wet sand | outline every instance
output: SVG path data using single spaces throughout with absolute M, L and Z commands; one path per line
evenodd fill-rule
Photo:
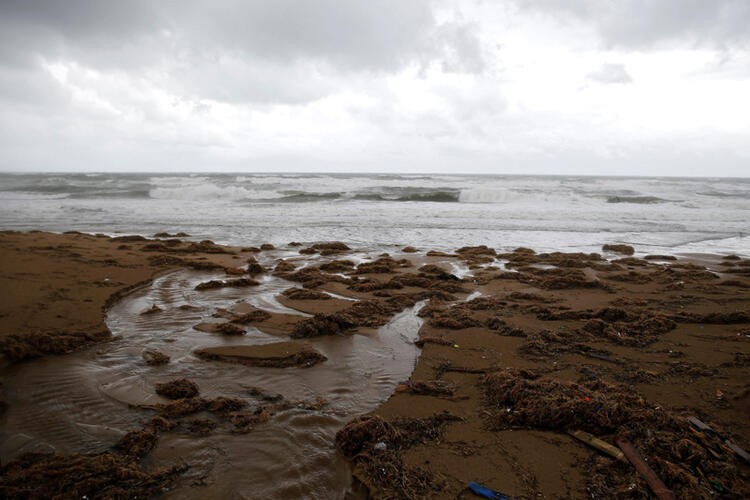
M 633 444 L 677 497 L 749 496 L 749 467 L 731 446 L 750 449 L 750 260 L 720 256 L 654 256 L 635 258 L 609 251 L 597 254 L 542 254 L 525 249 L 502 255 L 483 247 L 460 248 L 453 254 L 405 250 L 392 256 L 363 255 L 339 244 L 284 248 L 226 248 L 165 238 L 155 242 L 73 234 L 1 233 L 0 238 L 0 278 L 5 291 L 0 318 L 5 380 L 12 380 L 21 360 L 83 349 L 109 339 L 106 310 L 127 293 L 173 268 L 198 269 L 189 293 L 220 298 L 228 304 L 211 308 L 210 322 L 198 314 L 181 336 L 150 342 L 163 310 L 183 317 L 194 305 L 190 302 L 132 303 L 141 308 L 131 321 L 148 323 L 141 342 L 166 356 L 166 370 L 183 365 L 203 392 L 170 400 L 139 380 L 162 377 L 145 371 L 119 381 L 108 395 L 127 394 L 101 412 L 129 402 L 118 424 L 129 421 L 134 433 L 99 438 L 99 447 L 77 449 L 64 439 L 76 459 L 65 463 L 60 454 L 45 456 L 5 455 L 0 488 L 3 494 L 20 494 L 19 485 L 32 481 L 51 492 L 60 487 L 51 473 L 74 462 L 76 471 L 96 469 L 103 479 L 127 471 L 132 481 L 109 485 L 130 494 L 153 495 L 167 490 L 178 496 L 254 496 L 223 484 L 240 479 L 218 466 L 201 476 L 184 469 L 175 450 L 194 450 L 202 438 L 220 440 L 234 469 L 250 459 L 231 443 L 253 434 L 269 448 L 284 446 L 275 438 L 263 442 L 262 434 L 287 426 L 297 439 L 316 431 L 309 418 L 327 419 L 317 451 L 333 449 L 333 431 L 339 456 L 347 459 L 357 483 L 347 486 L 338 470 L 323 490 L 295 488 L 292 476 L 285 492 L 308 497 L 338 488 L 331 496 L 360 495 L 365 488 L 372 497 L 472 498 L 466 484 L 471 480 L 514 497 L 575 498 L 648 497 L 650 488 L 632 467 L 577 440 L 567 432 L 583 430 L 614 445 L 619 437 Z M 356 382 L 356 358 L 386 365 L 385 358 L 367 357 L 386 333 L 408 337 L 388 349 L 422 349 L 415 367 L 394 351 L 394 368 L 362 406 L 354 403 L 353 393 L 336 400 L 343 387 L 330 392 L 332 414 L 321 409 L 327 402 L 311 400 L 289 414 L 289 402 L 265 400 L 275 387 L 261 387 L 250 397 L 231 391 L 222 370 L 233 370 L 228 380 L 254 376 L 294 388 L 299 372 L 333 386 L 334 375 L 314 375 L 338 362 L 341 342 L 359 338 L 371 343 L 345 353 L 348 361 L 336 369 Z M 412 310 L 422 318 L 414 330 L 386 329 L 397 315 Z M 16 387 L 8 387 L 7 415 L 13 415 L 13 404 L 44 405 L 45 401 L 21 401 Z M 23 424 L 4 416 L 5 437 Z M 686 418 L 695 416 L 714 430 L 696 429 Z M 317 467 L 334 468 L 330 451 Z M 25 362 L 40 373 L 46 360 Z M 364 377 L 352 393 L 363 392 L 369 383 Z M 96 482 L 80 486 L 82 492 L 103 486 Z M 96 361 L 91 348 L 80 355 Z M 255 492 L 275 493 L 260 484 Z M 252 336 L 263 345 L 249 345 Z M 248 301 L 231 305 L 240 296 Z

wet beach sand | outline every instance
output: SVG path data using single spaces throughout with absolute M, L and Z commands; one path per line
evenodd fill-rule
M 473 498 L 466 486 L 471 480 L 516 498 L 648 498 L 653 490 L 627 459 L 602 452 L 571 435 L 582 431 L 613 445 L 629 442 L 677 498 L 745 498 L 750 496 L 750 468 L 742 452 L 750 448 L 750 260 L 730 255 L 638 256 L 627 246 L 606 247 L 600 254 L 538 253 L 524 247 L 503 255 L 488 247 L 464 247 L 450 254 L 409 247 L 383 256 L 335 242 L 310 245 L 224 247 L 178 234 L 161 234 L 152 239 L 100 235 L 2 232 L 0 236 L 0 349 L 2 353 L 2 460 L 0 497 L 76 496 L 281 497 Z M 291 470 L 279 460 L 284 456 L 305 466 Z M 63 380 L 74 367 L 79 378 Z M 300 443 L 297 450 L 285 448 L 290 440 Z

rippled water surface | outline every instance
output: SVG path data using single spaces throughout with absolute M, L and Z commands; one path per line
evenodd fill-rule
M 345 463 L 336 454 L 332 443 L 337 430 L 354 416 L 372 410 L 392 393 L 397 382 L 409 378 L 419 351 L 412 343 L 422 322 L 415 314 L 420 305 L 399 314 L 375 333 L 310 339 L 310 343 L 329 360 L 310 368 L 258 368 L 198 359 L 191 353 L 198 347 L 234 344 L 258 344 L 286 340 L 249 327 L 246 336 L 229 338 L 193 330 L 194 325 L 210 318 L 215 311 L 243 300 L 277 312 L 295 313 L 277 302 L 274 295 L 293 284 L 276 277 L 266 277 L 259 287 L 195 292 L 195 284 L 215 276 L 191 271 L 177 271 L 163 276 L 116 304 L 108 313 L 107 322 L 114 336 L 112 341 L 73 355 L 47 358 L 6 368 L 6 386 L 13 392 L 4 427 L 4 438 L 0 449 L 3 461 L 23 451 L 52 449 L 64 452 L 95 452 L 107 449 L 126 431 L 140 426 L 153 413 L 135 406 L 163 401 L 154 392 L 154 383 L 184 376 L 198 383 L 203 397 L 236 396 L 257 405 L 248 391 L 252 386 L 283 395 L 287 401 L 309 401 L 321 396 L 329 403 L 319 411 L 297 407 L 279 412 L 247 434 L 234 434 L 221 427 L 203 438 L 177 431 L 162 433 L 157 449 L 145 459 L 148 465 L 169 465 L 184 461 L 191 466 L 177 489 L 168 495 L 174 498 L 204 498 L 209 491 L 211 496 L 255 498 L 342 498 L 350 488 L 350 473 Z M 171 363 L 160 367 L 146 366 L 141 356 L 143 348 L 155 348 L 171 356 Z M 154 304 L 164 311 L 147 315 L 140 314 Z

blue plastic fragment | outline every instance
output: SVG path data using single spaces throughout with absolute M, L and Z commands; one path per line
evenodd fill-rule
M 513 500 L 510 497 L 481 485 L 475 482 L 469 482 L 468 485 L 469 489 L 475 494 L 491 500 Z

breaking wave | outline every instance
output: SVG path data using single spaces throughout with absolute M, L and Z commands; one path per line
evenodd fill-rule
M 609 203 L 621 203 L 644 204 L 649 204 L 664 203 L 670 201 L 664 199 L 653 196 L 610 196 L 605 200 Z

